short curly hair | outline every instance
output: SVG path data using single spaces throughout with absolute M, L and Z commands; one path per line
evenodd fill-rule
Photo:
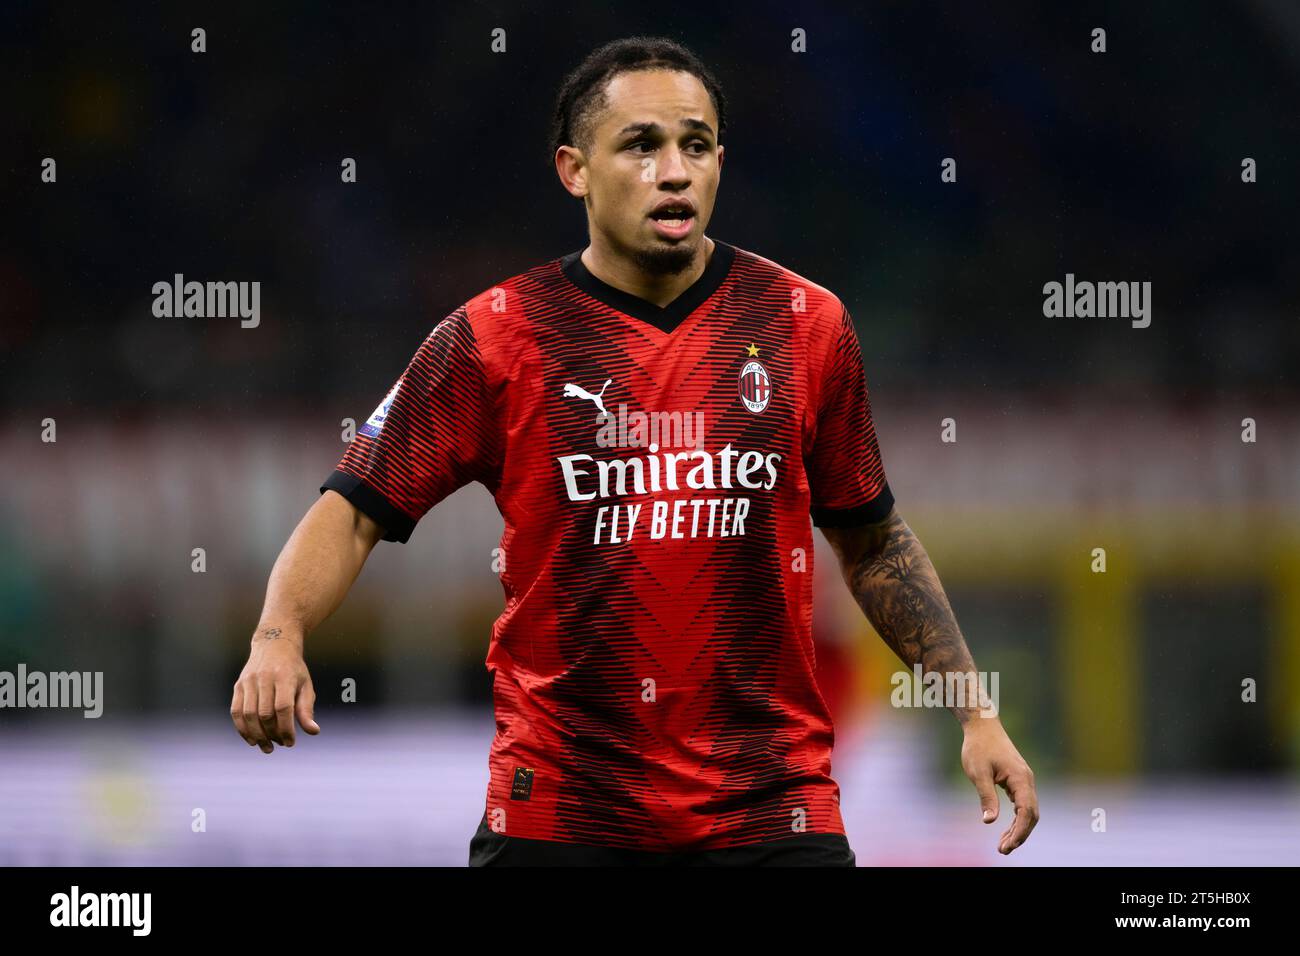
M 609 42 L 592 52 L 563 81 L 556 98 L 550 134 L 550 151 L 546 161 L 552 162 L 556 151 L 565 144 L 585 150 L 589 148 L 595 117 L 606 104 L 605 89 L 609 80 L 622 73 L 659 69 L 686 72 L 698 78 L 709 94 L 718 117 L 718 137 L 726 128 L 726 100 L 718 81 L 693 52 L 673 40 L 659 37 L 636 36 Z

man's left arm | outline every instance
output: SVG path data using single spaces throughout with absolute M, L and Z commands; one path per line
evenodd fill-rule
M 893 508 L 880 522 L 849 528 L 821 527 L 838 558 L 844 578 L 860 607 L 879 635 L 907 666 L 921 665 L 924 673 L 957 673 L 964 679 L 976 680 L 976 668 L 936 572 L 921 542 Z M 1015 808 L 1014 819 L 1000 839 L 998 851 L 1006 855 L 1023 843 L 1039 820 L 1039 813 L 1033 773 L 1009 738 L 997 716 L 982 716 L 979 699 L 949 708 L 965 730 L 960 762 L 979 794 L 985 823 L 994 823 L 1000 810 L 996 786 L 1005 788 Z

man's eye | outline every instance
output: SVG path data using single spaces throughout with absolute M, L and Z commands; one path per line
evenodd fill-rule
M 709 144 L 701 140 L 695 140 L 688 144 L 685 149 L 691 151 L 697 155 L 709 151 Z M 626 149 L 643 152 L 655 150 L 656 145 L 648 141 L 636 141 L 629 145 Z

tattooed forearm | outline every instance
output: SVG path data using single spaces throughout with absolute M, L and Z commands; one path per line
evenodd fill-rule
M 262 641 L 271 641 L 279 639 L 282 635 L 282 630 L 278 627 L 269 627 L 255 635 L 255 640 Z
M 921 664 L 924 672 L 975 674 L 975 666 L 935 570 L 922 544 L 896 511 L 880 524 L 854 529 L 825 529 L 825 534 L 836 551 L 849 588 L 878 634 L 908 667 Z M 979 712 L 978 706 L 957 707 L 949 707 L 961 723 Z

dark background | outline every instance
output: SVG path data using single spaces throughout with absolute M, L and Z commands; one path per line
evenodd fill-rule
M 2 63 L 8 118 L 3 258 L 5 401 L 113 405 L 142 417 L 165 405 L 239 415 L 251 401 L 334 402 L 377 387 L 413 351 L 425 322 L 505 277 L 585 244 L 585 215 L 557 182 L 544 146 L 554 91 L 562 75 L 601 41 L 642 31 L 683 38 L 714 70 L 731 97 L 728 157 L 711 232 L 799 271 L 850 301 L 869 350 L 872 381 L 889 389 L 945 385 L 1160 390 L 1179 396 L 1240 386 L 1294 395 L 1300 340 L 1294 307 L 1300 285 L 1295 233 L 1299 16 L 1292 4 L 885 4 L 871 11 L 782 4 L 523 5 L 350 7 L 285 2 L 233 11 L 224 3 L 183 10 L 40 4 L 3 13 Z M 1137 350 L 1105 322 L 1077 323 L 1066 342 L 1040 314 L 1043 281 L 1076 277 L 1152 280 L 1161 317 Z M 253 336 L 203 322 L 147 323 L 151 283 L 174 274 L 260 280 L 270 327 Z M 59 161 L 57 189 L 39 182 L 40 157 Z M 959 182 L 939 188 L 939 161 L 956 157 Z M 358 160 L 358 184 L 340 184 L 341 157 Z M 1108 29 L 1108 53 L 1090 53 L 1089 30 Z M 1241 157 L 1257 159 L 1259 183 L 1240 182 Z M 190 53 L 192 26 L 208 30 L 208 53 Z M 794 26 L 808 31 L 808 54 L 789 51 Z M 490 31 L 507 29 L 507 53 L 490 52 Z

